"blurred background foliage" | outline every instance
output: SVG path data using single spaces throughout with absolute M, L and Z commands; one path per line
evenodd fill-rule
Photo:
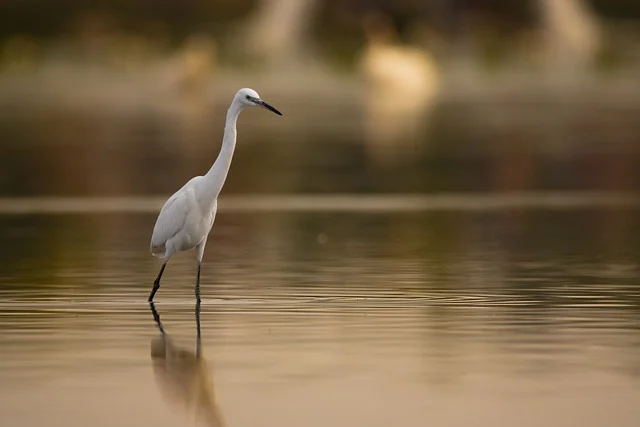
M 206 170 L 217 154 L 226 106 L 237 88 L 251 86 L 286 113 L 282 120 L 256 113 L 242 120 L 240 142 L 227 192 L 405 192 L 567 189 L 629 190 L 637 188 L 640 85 L 640 3 L 629 0 L 173 0 L 85 1 L 5 0 L 0 3 L 0 193 L 7 195 L 166 193 L 193 174 Z
M 177 48 L 194 33 L 205 33 L 222 42 L 235 34 L 229 30 L 260 8 L 260 0 L 215 1 L 209 0 L 171 0 L 99 1 L 63 0 L 53 2 L 42 0 L 5 0 L 0 5 L 0 38 L 5 44 L 4 62 L 11 61 L 10 52 L 22 48 L 25 56 L 31 48 L 36 59 L 38 48 L 45 49 L 53 44 L 89 42 L 108 44 L 131 43 L 155 52 L 165 52 Z M 497 42 L 491 36 L 521 35 L 536 27 L 539 20 L 539 0 L 516 2 L 505 0 L 323 0 L 312 2 L 314 10 L 309 32 L 314 44 L 328 55 L 342 53 L 348 60 L 365 41 L 359 21 L 362 15 L 374 10 L 390 15 L 403 38 L 410 39 L 419 23 L 431 29 L 433 37 L 451 42 L 464 33 L 472 34 L 488 45 Z M 588 4 L 599 18 L 610 23 L 629 26 L 640 18 L 640 4 L 631 0 L 588 0 Z M 512 39 L 503 42 L 516 42 Z

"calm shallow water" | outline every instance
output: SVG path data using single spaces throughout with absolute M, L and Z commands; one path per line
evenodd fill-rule
M 297 211 L 293 212 L 220 212 L 206 252 L 202 281 L 203 300 L 200 315 L 203 364 L 196 360 L 196 320 L 193 293 L 195 262 L 192 253 L 177 255 L 167 268 L 155 307 L 173 347 L 166 347 L 146 299 L 159 265 L 147 252 L 155 213 L 0 215 L 2 245 L 0 294 L 0 417 L 3 426 L 62 426 L 195 425 L 193 414 L 198 413 L 201 425 L 282 426 L 636 426 L 640 421 L 640 295 L 637 278 L 640 255 L 638 209 L 597 207 L 566 210 L 523 210 L 366 212 Z

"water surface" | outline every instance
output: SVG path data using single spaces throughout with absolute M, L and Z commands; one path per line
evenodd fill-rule
M 155 217 L 153 211 L 18 213 L 0 215 L 1 254 L 0 299 L 0 414 L 3 426 L 176 426 L 180 425 L 281 426 L 637 426 L 640 421 L 640 297 L 637 280 L 640 255 L 638 209 L 632 206 L 582 206 L 565 209 L 536 208 L 405 210 L 235 209 L 220 212 L 204 258 L 200 320 L 202 353 L 197 357 L 194 293 L 195 261 L 191 253 L 177 255 L 168 266 L 154 306 L 166 335 L 163 339 L 151 308 L 145 301 L 160 263 L 148 254 L 148 241 Z

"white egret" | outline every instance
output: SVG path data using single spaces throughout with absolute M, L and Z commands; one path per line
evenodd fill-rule
M 241 111 L 246 107 L 260 107 L 265 108 L 277 114 L 282 115 L 276 108 L 261 100 L 257 92 L 248 88 L 242 88 L 236 94 L 227 113 L 222 146 L 217 158 L 205 176 L 195 176 L 165 202 L 156 221 L 151 240 L 150 248 L 153 256 L 161 258 L 163 262 L 148 299 L 151 302 L 160 286 L 160 281 L 167 263 L 173 254 L 180 251 L 195 249 L 198 263 L 195 290 L 196 300 L 200 301 L 199 283 L 202 260 L 208 236 L 213 225 L 217 209 L 217 199 L 226 179 L 234 152 L 237 138 L 236 122 Z

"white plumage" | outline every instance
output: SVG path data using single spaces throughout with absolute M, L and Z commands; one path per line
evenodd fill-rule
M 240 112 L 246 107 L 263 107 L 277 114 L 282 115 L 277 109 L 262 100 L 254 89 L 244 88 L 237 92 L 228 110 L 227 114 L 222 147 L 216 160 L 206 175 L 194 177 L 168 199 L 163 206 L 156 221 L 151 240 L 150 247 L 152 255 L 162 259 L 163 263 L 148 300 L 151 302 L 160 285 L 160 280 L 169 259 L 176 252 L 196 249 L 198 264 L 195 292 L 196 300 L 200 300 L 199 284 L 202 259 L 208 236 L 213 225 L 217 209 L 217 199 L 226 179 L 233 155 L 237 138 L 236 123 Z

